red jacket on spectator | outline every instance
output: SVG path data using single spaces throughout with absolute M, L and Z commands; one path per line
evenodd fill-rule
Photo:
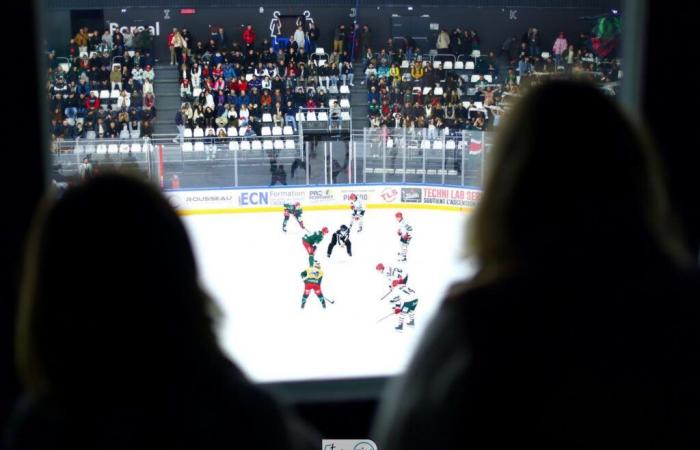
M 222 76 L 223 75 L 223 71 L 221 68 L 217 67 L 216 67 L 212 69 L 212 74 L 214 78 L 218 78 Z
M 255 37 L 255 32 L 252 27 L 252 26 L 248 25 L 246 29 L 243 32 L 243 39 L 246 44 L 251 45 L 254 43 Z
M 85 101 L 85 106 L 88 111 L 97 110 L 100 108 L 100 101 L 99 97 L 90 95 L 92 96 L 87 97 Z
M 175 35 L 174 31 L 173 33 L 172 31 L 167 37 L 167 43 L 168 47 L 172 47 L 173 46 L 172 42 Z

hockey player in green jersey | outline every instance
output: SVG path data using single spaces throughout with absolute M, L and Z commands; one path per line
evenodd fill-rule
M 326 305 L 325 299 L 321 290 L 321 283 L 323 275 L 319 261 L 315 261 L 312 265 L 301 273 L 301 277 L 304 282 L 304 292 L 302 298 L 301 308 L 305 308 L 306 301 L 312 290 L 315 293 L 324 309 Z
M 323 239 L 324 235 L 328 234 L 328 228 L 324 226 L 321 230 L 310 234 L 307 233 L 302 239 L 302 242 L 309 255 L 309 266 L 313 266 L 314 262 L 314 257 L 317 246 Z
M 299 202 L 295 202 L 294 204 L 287 203 L 283 204 L 284 217 L 282 229 L 285 233 L 287 231 L 286 227 L 290 217 L 290 215 L 293 215 L 299 224 L 301 228 L 305 230 L 305 227 L 303 223 L 302 214 L 303 211 Z

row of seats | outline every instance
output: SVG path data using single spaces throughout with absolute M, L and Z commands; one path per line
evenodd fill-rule
M 125 143 L 119 144 L 114 144 L 82 145 L 78 145 L 74 148 L 76 153 L 85 153 L 92 154 L 90 153 L 103 154 L 116 154 L 141 153 L 151 151 L 154 145 L 150 144 L 133 143 L 129 144 Z
M 231 140 L 228 144 L 228 149 L 232 151 L 265 150 L 297 150 L 296 142 L 292 139 L 280 140 L 260 140 L 254 139 L 252 140 Z M 182 152 L 204 152 L 206 148 L 205 142 L 200 141 L 194 142 L 186 142 L 182 144 Z
M 475 63 L 472 61 L 450 61 L 452 60 L 442 61 L 435 60 L 431 62 L 434 69 L 437 69 L 441 67 L 446 70 L 460 70 L 471 71 L 475 70 Z M 407 60 L 403 60 L 400 65 L 400 69 L 410 69 L 411 65 L 411 61 Z M 430 65 L 430 61 L 422 61 L 423 66 L 426 67 Z
M 99 97 L 101 101 L 109 101 L 116 102 L 120 94 L 120 90 L 109 90 L 99 90 L 101 91 L 93 90 L 92 89 L 91 94 L 94 94 Z
M 281 135 L 289 136 L 294 134 L 293 128 L 290 126 L 281 127 L 277 126 L 272 127 L 266 126 L 261 127 L 261 135 L 264 136 L 283 136 Z M 214 131 L 215 135 L 219 135 L 220 130 L 224 130 L 222 127 L 215 130 L 212 128 L 208 128 L 205 130 L 200 127 L 195 127 L 194 130 L 185 127 L 184 134 L 184 138 L 202 138 L 210 134 L 210 131 Z M 233 137 L 244 136 L 247 129 L 245 126 L 238 129 L 234 127 L 229 127 L 225 129 L 227 137 Z
M 448 175 L 455 176 L 459 174 L 456 170 L 436 169 L 423 169 L 383 168 L 377 168 L 365 167 L 365 173 L 372 174 L 379 174 L 400 175 L 405 174 L 409 175 L 413 174 L 420 175 Z
M 423 139 L 420 144 L 420 148 L 424 150 L 443 150 L 443 140 L 433 140 Z M 458 148 L 458 143 L 453 140 L 446 140 L 444 146 L 445 150 L 453 150 Z M 386 148 L 395 148 L 395 143 L 393 138 L 388 138 L 386 144 Z

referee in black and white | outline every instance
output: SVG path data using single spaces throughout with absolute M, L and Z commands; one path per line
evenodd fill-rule
M 342 247 L 346 247 L 348 256 L 352 256 L 351 247 L 351 242 L 349 238 L 350 231 L 349 227 L 343 224 L 333 235 L 327 251 L 327 255 L 330 259 L 333 249 L 336 244 Z

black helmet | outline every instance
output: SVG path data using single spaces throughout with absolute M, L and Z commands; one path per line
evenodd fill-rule
M 343 224 L 343 225 L 340 226 L 340 229 L 343 230 L 347 230 L 348 228 L 347 226 Z

